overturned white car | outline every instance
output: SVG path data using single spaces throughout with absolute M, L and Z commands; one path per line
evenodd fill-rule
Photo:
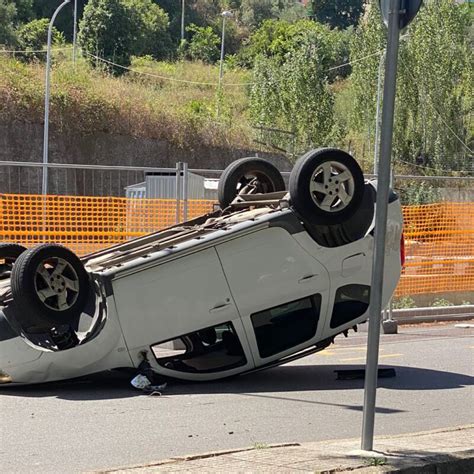
M 0 384 L 27 384 L 66 379 L 116 368 L 137 368 L 144 360 L 158 375 L 189 380 L 208 380 L 226 377 L 280 364 L 325 349 L 335 337 L 367 319 L 370 289 L 376 182 L 365 182 L 360 167 L 350 155 L 337 149 L 312 150 L 299 159 L 291 173 L 288 193 L 279 171 L 266 160 L 246 157 L 233 163 L 223 173 L 219 185 L 220 209 L 195 219 L 80 258 L 62 246 L 45 244 L 26 250 L 15 244 L 0 244 L 0 323 Z M 402 215 L 399 198 L 392 192 L 389 201 L 383 303 L 387 303 L 399 280 L 402 264 Z

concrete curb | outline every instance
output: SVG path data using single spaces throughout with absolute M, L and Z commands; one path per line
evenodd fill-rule
M 127 473 L 132 474 L 166 472 L 222 472 L 231 473 L 316 472 L 321 474 L 350 473 L 366 474 L 375 473 L 434 474 L 472 474 L 474 470 L 474 450 L 472 446 L 472 440 L 474 436 L 474 424 L 456 427 L 391 436 L 376 437 L 376 452 L 364 452 L 357 449 L 360 443 L 360 439 L 344 439 L 300 444 L 294 443 L 270 445 L 260 449 L 248 448 L 211 452 L 198 455 L 177 457 L 143 465 L 94 472 L 122 474 Z
M 464 320 L 469 320 L 474 319 L 474 305 L 464 305 L 462 306 L 430 307 L 422 308 L 412 308 L 393 310 L 393 319 L 397 321 L 400 324 L 413 324 L 433 322 L 444 321 L 452 321 L 456 322 Z

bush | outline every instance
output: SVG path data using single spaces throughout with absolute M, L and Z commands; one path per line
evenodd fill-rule
M 25 50 L 38 51 L 46 48 L 48 36 L 48 31 L 50 20 L 46 18 L 33 20 L 20 27 L 18 31 L 18 39 L 20 47 Z M 53 26 L 52 31 L 52 43 L 54 46 L 63 45 L 65 41 L 64 35 Z M 24 55 L 25 59 L 31 60 L 34 59 L 46 60 L 46 53 L 37 53 L 31 52 Z
M 210 26 L 204 27 L 200 27 L 194 24 L 190 24 L 186 29 L 192 36 L 185 49 L 187 56 L 194 60 L 199 60 L 208 63 L 214 63 L 219 57 L 219 51 L 220 39 L 214 32 Z

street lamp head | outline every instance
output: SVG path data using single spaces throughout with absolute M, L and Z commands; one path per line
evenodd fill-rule
M 224 11 L 221 13 L 221 17 L 222 16 L 226 18 L 234 17 L 232 16 L 234 15 L 232 11 Z

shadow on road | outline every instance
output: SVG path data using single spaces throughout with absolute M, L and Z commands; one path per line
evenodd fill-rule
M 330 391 L 335 390 L 363 389 L 364 380 L 336 380 L 335 370 L 354 369 L 363 368 L 363 366 L 345 365 L 288 365 L 218 381 L 197 383 L 178 381 L 170 381 L 164 395 L 173 396 L 196 394 L 220 394 L 231 393 L 255 396 L 278 398 L 278 392 Z M 4 396 L 43 397 L 55 397 L 72 401 L 118 399 L 143 396 L 142 392 L 134 390 L 129 384 L 134 372 L 111 371 L 74 380 L 36 385 L 25 387 L 5 387 L 0 393 Z M 474 385 L 474 377 L 458 373 L 402 366 L 390 366 L 396 369 L 396 377 L 379 379 L 379 387 L 391 390 L 431 390 L 454 389 Z M 342 405 L 355 410 L 361 410 L 359 406 Z

